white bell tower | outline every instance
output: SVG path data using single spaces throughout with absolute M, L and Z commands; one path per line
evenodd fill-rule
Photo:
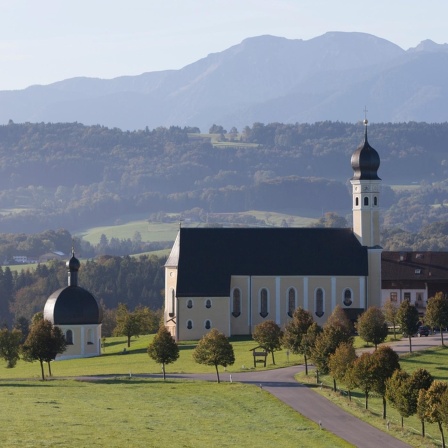
M 354 175 L 350 181 L 352 185 L 353 211 L 353 231 L 360 243 L 368 249 L 369 275 L 367 283 L 367 306 L 381 306 L 381 256 L 379 215 L 380 211 L 380 195 L 381 179 L 377 176 L 377 171 L 380 165 L 380 158 L 376 150 L 369 145 L 367 137 L 367 128 L 368 122 L 366 118 L 364 121 L 365 129 L 365 135 L 364 142 L 353 154 L 351 160 L 351 164 L 354 171 Z

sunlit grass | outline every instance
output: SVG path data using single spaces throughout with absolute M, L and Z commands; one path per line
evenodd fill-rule
M 84 447 L 89 446 L 113 448 L 134 447 L 158 447 L 170 445 L 178 447 L 254 447 L 265 446 L 288 447 L 346 447 L 350 445 L 312 423 L 268 393 L 256 387 L 234 383 L 215 383 L 184 381 L 161 381 L 137 378 L 104 380 L 95 383 L 74 381 L 24 382 L 10 381 L 0 383 L 0 397 L 2 404 L 0 442 L 2 447 Z

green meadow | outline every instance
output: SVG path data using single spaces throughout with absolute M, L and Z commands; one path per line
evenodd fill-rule
M 228 382 L 221 367 L 223 383 L 180 380 L 167 380 L 143 378 L 133 375 L 139 373 L 160 373 L 160 366 L 150 359 L 145 350 L 151 337 L 145 336 L 133 340 L 129 354 L 121 354 L 126 345 L 124 338 L 108 338 L 103 357 L 53 362 L 52 368 L 54 377 L 47 381 L 39 381 L 39 364 L 20 361 L 15 369 L 0 368 L 0 399 L 2 404 L 0 442 L 2 447 L 132 447 L 160 447 L 168 444 L 181 447 L 254 447 L 274 445 L 278 447 L 350 447 L 347 443 L 325 431 L 258 387 Z M 181 345 L 180 360 L 167 366 L 167 372 L 214 372 L 214 368 L 195 364 L 191 357 L 195 343 L 185 343 Z M 256 345 L 251 339 L 233 340 L 236 362 L 227 372 L 249 369 L 252 364 L 250 349 Z M 286 353 L 276 352 L 278 368 L 298 362 L 300 358 L 291 356 L 288 363 Z M 98 381 L 79 381 L 73 378 L 77 376 L 111 374 Z

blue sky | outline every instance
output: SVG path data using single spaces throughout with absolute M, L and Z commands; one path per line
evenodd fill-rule
M 150 71 L 180 68 L 212 53 L 221 51 L 249 37 L 266 34 L 306 40 L 323 34 L 328 31 L 354 31 L 370 33 L 388 40 L 405 49 L 418 45 L 422 40 L 430 39 L 438 43 L 448 43 L 448 0 L 338 0 L 130 0 L 126 1 L 110 0 L 0 0 L 0 90 L 19 89 L 35 84 L 46 84 L 76 76 L 111 78 L 123 75 L 135 75 Z

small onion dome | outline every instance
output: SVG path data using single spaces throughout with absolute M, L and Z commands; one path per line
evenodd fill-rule
M 72 256 L 70 260 L 66 262 L 66 265 L 70 272 L 71 271 L 78 271 L 80 267 L 80 261 L 75 257 L 74 252 L 73 250 L 72 252 Z
M 67 286 L 56 291 L 47 299 L 44 310 L 44 318 L 51 321 L 55 325 L 65 325 L 100 324 L 102 321 L 102 310 L 95 298 L 90 292 L 79 286 Z
M 367 138 L 367 127 L 368 121 L 364 119 L 365 129 L 365 137 L 364 144 L 357 148 L 357 149 L 353 154 L 351 158 L 351 165 L 354 171 L 354 174 L 351 180 L 380 180 L 377 174 L 377 171 L 380 165 L 380 158 L 377 151 L 369 145 Z

